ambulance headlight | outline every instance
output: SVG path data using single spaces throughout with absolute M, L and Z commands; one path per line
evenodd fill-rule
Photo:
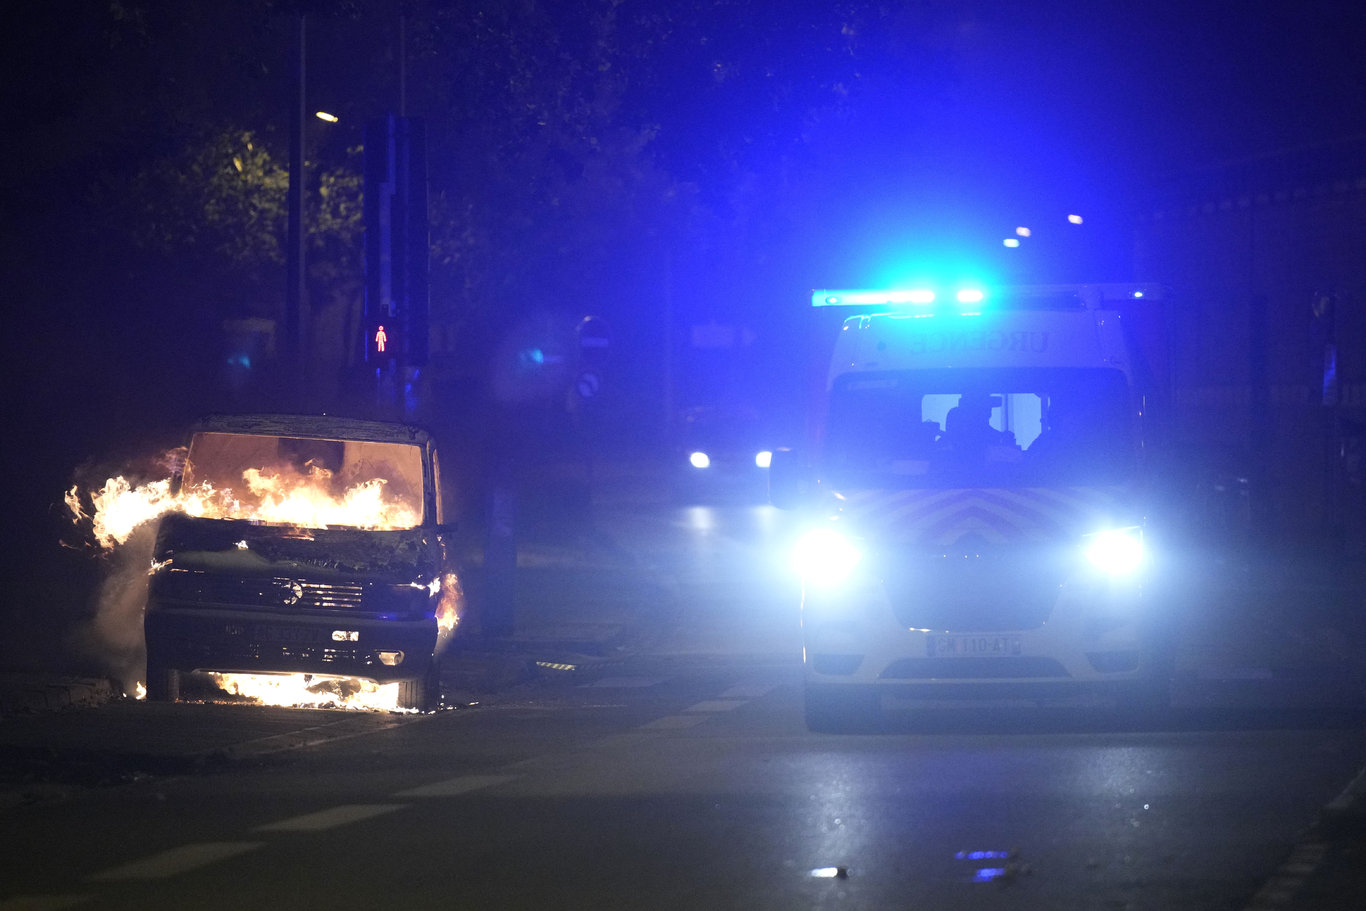
M 1142 566 L 1144 559 L 1144 546 L 1141 527 L 1133 527 L 1107 530 L 1084 536 L 1083 547 L 1088 560 L 1099 569 L 1111 575 L 1124 575 L 1133 573 Z
M 792 554 L 793 566 L 805 583 L 820 587 L 838 586 L 851 575 L 862 559 L 863 555 L 858 545 L 846 535 L 834 528 L 819 528 L 807 532 L 798 539 Z

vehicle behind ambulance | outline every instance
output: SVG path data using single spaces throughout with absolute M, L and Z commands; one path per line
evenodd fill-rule
M 1145 548 L 1142 373 L 1128 344 L 1118 303 L 1143 297 L 1145 288 L 1107 286 L 1049 287 L 988 291 L 815 292 L 813 305 L 859 307 L 840 327 L 822 394 L 809 461 L 792 452 L 775 453 L 772 487 L 775 504 L 808 510 L 794 559 L 802 577 L 802 617 L 807 724 L 816 731 L 875 727 L 885 694 L 939 697 L 1021 694 L 1042 699 L 1096 689 L 1123 698 L 1163 698 L 1166 678 L 1152 646 L 1150 607 L 1144 597 L 1151 559 Z

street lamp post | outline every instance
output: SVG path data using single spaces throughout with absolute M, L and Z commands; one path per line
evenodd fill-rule
M 304 185 L 304 145 L 306 65 L 306 17 L 301 13 L 298 17 L 296 39 L 297 78 L 292 121 L 288 192 L 287 280 L 284 320 L 284 355 L 287 365 L 286 373 L 292 384 L 297 383 L 303 354 L 300 327 L 305 295 L 305 266 Z

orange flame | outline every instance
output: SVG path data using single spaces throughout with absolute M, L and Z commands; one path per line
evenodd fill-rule
M 174 510 L 197 518 L 236 519 L 307 528 L 352 527 L 389 530 L 415 527 L 420 521 L 420 512 L 404 500 L 386 497 L 384 479 L 369 479 L 335 494 L 331 491 L 332 472 L 315 466 L 305 475 L 290 476 L 282 472 L 252 468 L 244 472 L 245 495 L 240 498 L 234 490 L 217 489 L 204 482 L 172 494 L 170 479 L 135 485 L 122 476 L 114 477 L 88 496 L 92 509 L 87 512 L 78 485 L 66 492 L 64 501 L 78 523 L 87 521 L 96 540 L 105 550 L 126 542 L 136 528 Z
M 441 591 L 436 613 L 438 627 L 441 632 L 448 634 L 454 630 L 459 624 L 464 595 L 462 586 L 458 575 L 452 572 L 446 572 L 441 579 Z
M 303 674 L 211 674 L 217 686 L 229 695 L 237 696 L 261 705 L 297 707 L 331 707 L 377 711 L 405 711 L 398 707 L 399 683 L 378 684 L 365 678 L 327 677 Z

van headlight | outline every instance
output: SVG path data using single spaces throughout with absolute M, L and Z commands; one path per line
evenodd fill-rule
M 1124 528 L 1106 530 L 1083 536 L 1083 548 L 1087 558 L 1094 566 L 1111 575 L 1126 575 L 1138 571 L 1145 559 L 1142 527 L 1134 526 Z
M 811 530 L 802 535 L 795 544 L 792 555 L 793 567 L 805 583 L 822 587 L 837 586 L 849 577 L 861 561 L 863 556 L 861 549 L 849 536 L 833 528 L 824 527 Z

